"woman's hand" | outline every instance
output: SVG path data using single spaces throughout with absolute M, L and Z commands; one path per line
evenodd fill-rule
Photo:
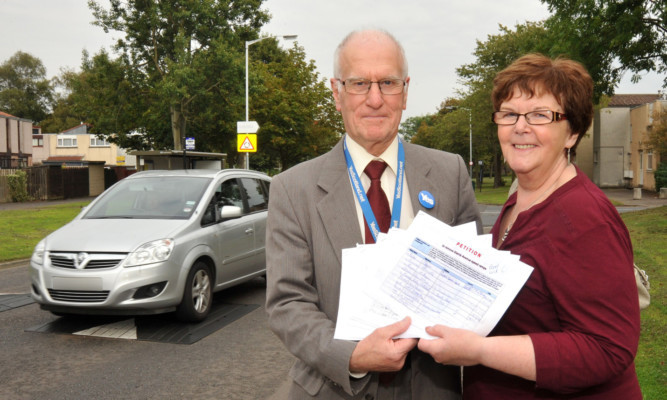
M 437 362 L 448 365 L 471 366 L 479 364 L 535 382 L 536 376 L 535 354 L 532 341 L 528 335 L 483 337 L 471 331 L 437 325 L 425 328 L 427 333 L 438 338 L 432 340 L 420 339 L 418 345 L 420 350 L 431 355 Z
M 426 327 L 426 331 L 429 335 L 438 337 L 438 339 L 429 340 L 427 339 L 419 339 L 418 348 L 422 351 L 429 354 L 439 363 L 449 365 L 472 366 L 480 363 L 480 355 L 483 343 L 485 338 L 471 331 L 449 327 L 440 325 L 430 327 Z

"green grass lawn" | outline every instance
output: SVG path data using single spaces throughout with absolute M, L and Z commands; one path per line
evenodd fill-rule
M 506 185 L 495 188 L 493 186 L 493 178 L 485 178 L 483 182 L 481 190 L 477 185 L 475 189 L 475 195 L 476 199 L 479 204 L 494 205 L 503 205 L 505 202 L 513 179 L 509 176 L 502 177 Z M 619 206 L 623 204 L 611 199 L 610 200 L 615 206 Z
M 641 335 L 636 363 L 637 372 L 645 399 L 650 400 L 667 398 L 667 370 L 665 363 L 667 356 L 667 310 L 665 282 L 667 278 L 667 245 L 667 205 L 659 208 L 620 214 L 629 230 L 633 246 L 636 264 L 647 272 L 651 286 L 650 290 L 651 300 L 650 306 L 641 312 Z
M 476 185 L 475 194 L 476 199 L 479 204 L 496 205 L 503 205 L 507 199 L 508 192 L 511 185 L 511 177 L 507 176 L 503 178 L 505 185 L 497 188 L 493 188 L 493 178 L 488 177 L 484 179 L 481 189 Z
M 667 370 L 664 365 L 667 354 L 667 314 L 665 281 L 667 277 L 667 248 L 665 240 L 667 236 L 667 205 L 659 208 L 621 214 L 629 230 L 633 244 L 636 264 L 646 270 L 651 282 L 651 305 L 641 313 L 641 336 L 636 363 L 637 371 L 645 400 L 667 398 Z M 0 224 L 3 228 L 0 232 L 0 262 L 12 260 L 29 258 L 35 245 L 45 236 L 68 222 L 77 215 L 88 202 L 78 202 L 68 204 L 47 206 L 26 210 L 8 210 L 0 212 Z M 491 182 L 488 178 L 488 186 L 484 185 L 481 192 L 477 191 L 479 204 L 503 204 L 510 185 L 494 190 Z
M 3 228 L 0 232 L 0 262 L 29 258 L 36 244 L 47 235 L 73 219 L 89 201 L 55 205 L 47 205 L 37 208 L 0 211 L 0 224 Z

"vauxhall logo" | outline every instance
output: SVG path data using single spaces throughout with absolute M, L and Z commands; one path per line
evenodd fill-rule
M 74 258 L 74 265 L 76 269 L 83 269 L 87 263 L 89 257 L 88 253 L 84 252 L 79 252 Z

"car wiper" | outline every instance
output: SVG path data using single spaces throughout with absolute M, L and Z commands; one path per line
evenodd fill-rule
M 103 216 L 89 217 L 84 218 L 86 219 L 133 219 L 136 217 L 134 216 L 127 216 L 121 215 L 118 215 L 114 216 Z

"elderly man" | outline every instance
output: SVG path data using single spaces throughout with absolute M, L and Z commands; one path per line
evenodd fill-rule
M 416 339 L 391 339 L 409 328 L 409 318 L 378 329 L 359 343 L 333 339 L 338 308 L 342 249 L 353 247 L 360 243 L 373 243 L 378 231 L 386 232 L 390 226 L 407 228 L 418 211 L 422 210 L 451 225 L 475 221 L 481 232 L 481 221 L 465 165 L 459 156 L 402 142 L 397 136 L 402 112 L 406 108 L 409 80 L 404 50 L 394 37 L 384 31 L 366 30 L 349 33 L 336 50 L 331 85 L 337 108 L 342 115 L 347 134 L 330 152 L 294 167 L 275 177 L 271 185 L 267 237 L 267 308 L 271 328 L 298 359 L 290 372 L 292 382 L 289 399 L 455 399 L 460 397 L 459 369 L 439 365 L 429 356 L 415 349 Z

